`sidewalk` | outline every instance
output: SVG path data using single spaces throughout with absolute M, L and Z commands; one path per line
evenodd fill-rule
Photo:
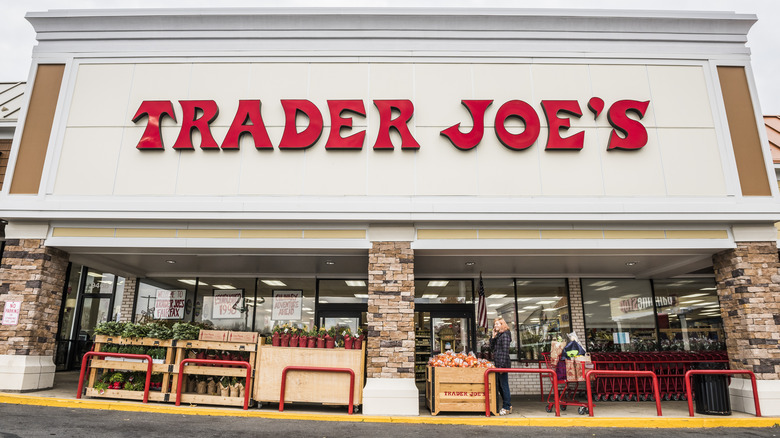
M 575 406 L 561 412 L 561 418 L 545 411 L 546 404 L 536 396 L 525 396 L 513 398 L 514 413 L 506 416 L 486 418 L 483 413 L 442 413 L 433 417 L 425 406 L 420 408 L 420 417 L 367 416 L 359 413 L 348 415 L 345 407 L 295 404 L 286 403 L 284 412 L 278 412 L 278 404 L 266 404 L 259 408 L 255 407 L 245 411 L 240 408 L 203 406 L 176 406 L 172 403 L 144 403 L 133 401 L 88 398 L 76 399 L 78 372 L 60 372 L 56 374 L 54 388 L 22 394 L 0 393 L 0 403 L 91 409 L 216 416 L 230 416 L 327 421 L 375 422 L 424 424 L 444 424 L 567 427 L 638 427 L 677 428 L 722 427 L 769 427 L 780 423 L 780 417 L 759 417 L 735 411 L 731 416 L 710 416 L 698 414 L 694 417 L 688 417 L 687 402 L 662 402 L 663 417 L 656 417 L 654 402 L 598 402 L 594 404 L 594 417 L 578 414 Z

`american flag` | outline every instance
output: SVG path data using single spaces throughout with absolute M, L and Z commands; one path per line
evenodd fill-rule
M 483 284 L 482 275 L 480 272 L 478 295 L 477 323 L 477 327 L 487 329 L 488 325 L 487 316 L 487 311 L 486 307 L 484 286 Z

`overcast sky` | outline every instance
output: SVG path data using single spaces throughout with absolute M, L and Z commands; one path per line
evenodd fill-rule
M 752 51 L 752 63 L 757 84 L 761 106 L 764 114 L 780 114 L 780 0 L 549 0 L 493 0 L 489 1 L 467 0 L 301 0 L 274 1 L 246 0 L 134 0 L 0 0 L 0 51 L 2 58 L 0 65 L 0 82 L 23 81 L 27 79 L 35 37 L 32 27 L 24 18 L 26 12 L 53 9 L 99 9 L 215 7 L 285 6 L 289 7 L 324 6 L 357 6 L 396 7 L 428 6 L 435 7 L 537 7 L 571 9 L 637 9 L 731 11 L 756 14 L 759 20 L 752 28 L 748 36 L 748 45 Z

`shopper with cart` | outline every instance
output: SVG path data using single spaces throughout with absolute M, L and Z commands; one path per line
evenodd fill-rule
M 506 322 L 501 316 L 495 319 L 490 342 L 494 357 L 494 363 L 497 368 L 510 368 L 511 366 L 509 351 L 511 340 L 511 332 Z M 512 412 L 511 397 L 508 380 L 508 373 L 497 373 L 498 390 L 503 400 L 499 415 L 506 415 Z

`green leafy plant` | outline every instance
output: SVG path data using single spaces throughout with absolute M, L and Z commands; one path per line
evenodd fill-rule
M 165 325 L 158 323 L 151 323 L 146 325 L 147 329 L 147 333 L 148 337 L 153 338 L 165 340 L 173 338 L 174 334 L 173 329 Z
M 124 330 L 127 323 L 121 323 L 112 321 L 108 321 L 99 324 L 95 327 L 94 332 L 95 336 L 96 335 L 117 336 L 121 336 Z
M 200 331 L 200 327 L 192 324 L 186 323 L 175 323 L 172 329 L 173 339 L 180 340 L 197 340 L 199 336 Z
M 220 385 L 224 388 L 231 386 L 231 381 L 230 377 L 226 376 L 223 376 L 219 381 Z
M 126 323 L 126 324 L 121 334 L 122 337 L 131 338 L 141 338 L 148 337 L 148 329 L 146 325 L 130 323 Z

